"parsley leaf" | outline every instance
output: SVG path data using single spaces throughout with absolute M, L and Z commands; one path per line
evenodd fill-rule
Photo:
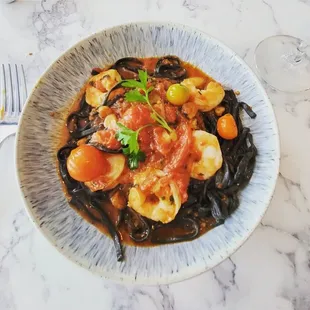
M 152 86 L 148 88 L 147 91 L 149 94 L 153 89 L 154 91 L 154 87 Z
M 145 153 L 139 150 L 137 154 L 130 154 L 128 157 L 128 165 L 131 170 L 137 169 L 139 165 L 139 162 L 141 162 L 145 161 L 146 155 L 145 157 Z
M 121 142 L 123 146 L 122 150 L 124 155 L 125 154 L 128 158 L 128 165 L 130 169 L 137 169 L 140 161 L 144 161 L 145 159 L 145 154 L 140 150 L 138 142 L 138 137 L 139 133 L 142 129 L 146 127 L 147 126 L 144 126 L 140 128 L 136 131 L 134 131 L 125 126 L 120 123 L 116 123 L 120 129 L 121 130 L 116 133 L 116 139 Z
M 147 71 L 138 70 L 138 75 L 141 82 L 144 86 L 145 89 L 147 86 L 147 82 L 148 78 Z
M 131 102 L 146 102 L 146 98 L 136 89 L 134 90 L 132 90 L 126 93 L 125 96 L 126 101 Z
M 125 98 L 127 102 L 140 102 L 147 103 L 150 107 L 152 111 L 151 116 L 158 124 L 164 128 L 171 134 L 175 133 L 173 129 L 169 127 L 169 126 L 165 119 L 155 110 L 150 102 L 149 98 L 149 94 L 154 88 L 153 86 L 147 87 L 148 76 L 146 71 L 138 70 L 139 81 L 133 80 L 126 80 L 121 83 L 123 87 L 133 88 L 125 94 Z M 130 129 L 120 123 L 116 123 L 120 129 L 116 135 L 116 139 L 121 142 L 123 154 L 127 156 L 128 161 L 128 165 L 130 169 L 138 169 L 139 163 L 145 160 L 145 153 L 142 152 L 139 147 L 138 138 L 139 132 L 144 128 L 151 125 L 151 124 L 143 126 L 136 131 Z
M 144 86 L 145 85 L 140 82 L 135 80 L 124 80 L 126 81 L 122 82 L 122 86 L 130 88 L 143 88 Z
M 138 131 L 134 131 L 128 128 L 120 123 L 117 123 L 121 130 L 116 135 L 117 140 L 118 140 L 123 144 L 121 145 L 128 146 L 125 148 L 128 148 L 128 151 L 126 151 L 127 154 L 132 153 L 136 153 L 139 151 L 138 138 Z
M 168 124 L 164 118 L 155 110 L 150 102 L 149 98 L 149 94 L 154 88 L 153 86 L 147 87 L 148 76 L 147 71 L 139 70 L 138 71 L 139 81 L 133 80 L 125 80 L 122 84 L 123 86 L 131 88 L 137 88 L 133 90 L 131 90 L 125 94 L 125 97 L 126 101 L 131 102 L 146 102 L 150 107 L 152 111 L 151 117 L 161 126 L 166 129 L 169 133 L 174 133 L 174 131 Z M 141 94 L 140 92 L 141 91 L 145 94 Z
M 121 131 L 117 132 L 116 135 L 116 139 L 122 143 L 124 145 L 128 145 L 130 140 L 134 136 L 132 135 L 136 133 L 120 123 L 117 123 L 118 127 L 122 128 L 121 129 Z

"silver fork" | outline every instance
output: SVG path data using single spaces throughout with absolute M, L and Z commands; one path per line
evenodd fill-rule
M 12 64 L 2 64 L 0 68 L 0 81 L 1 85 L 0 102 L 0 132 L 3 135 L 0 135 L 0 147 L 6 138 L 15 134 L 19 118 L 21 114 L 23 106 L 26 100 L 27 96 L 27 91 L 25 74 L 23 65 Z

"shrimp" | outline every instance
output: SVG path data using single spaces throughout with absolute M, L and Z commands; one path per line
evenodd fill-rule
M 87 103 L 94 108 L 97 108 L 102 105 L 103 102 L 105 98 L 106 94 L 102 92 L 96 88 L 92 86 L 88 86 L 86 90 L 85 98 Z
M 111 70 L 104 71 L 92 77 L 89 81 L 92 85 L 92 82 L 95 86 L 96 87 L 100 89 L 102 87 L 107 91 L 111 90 L 111 88 L 121 81 L 121 77 L 117 71 L 113 69 L 109 69 Z M 96 85 L 98 82 L 98 86 Z
M 171 181 L 165 188 L 160 190 L 165 192 L 164 196 L 158 194 L 152 193 L 147 195 L 138 187 L 132 187 L 129 192 L 128 201 L 128 206 L 130 207 L 140 214 L 154 221 L 159 221 L 165 224 L 170 222 L 174 219 L 178 212 L 181 206 L 181 197 L 179 189 L 175 182 Z
M 101 106 L 103 102 L 108 91 L 119 82 L 121 81 L 121 78 L 119 74 L 116 70 L 112 69 L 105 71 L 98 74 L 92 77 L 89 81 L 88 87 L 86 89 L 86 93 L 85 97 L 88 104 L 95 108 L 97 108 Z
M 190 92 L 190 101 L 194 102 L 198 109 L 204 112 L 210 111 L 211 110 L 221 103 L 225 95 L 225 92 L 222 86 L 218 82 L 212 81 L 208 83 L 205 89 L 200 89 L 198 88 L 205 84 L 205 79 L 198 77 L 189 78 L 184 80 L 181 84 L 182 84 L 188 88 Z
M 197 155 L 198 159 L 194 158 L 194 161 L 191 167 L 191 177 L 197 179 L 201 180 L 205 180 L 213 176 L 221 167 L 223 161 L 222 154 L 219 143 L 217 137 L 211 134 L 201 130 L 194 130 L 193 133 L 193 147 Z
M 149 167 L 134 176 L 134 187 L 130 188 L 128 199 L 128 206 L 143 216 L 144 216 L 155 221 L 159 221 L 163 223 L 167 223 L 173 220 L 181 207 L 181 194 L 177 183 L 162 170 Z

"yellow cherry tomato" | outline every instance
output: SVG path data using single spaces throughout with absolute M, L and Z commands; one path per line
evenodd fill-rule
M 218 119 L 217 124 L 217 130 L 220 136 L 225 139 L 227 140 L 231 140 L 237 137 L 238 135 L 238 129 L 235 120 L 231 114 L 229 113 L 226 114 Z
M 188 101 L 190 95 L 189 90 L 186 86 L 179 84 L 172 84 L 168 89 L 166 94 L 167 100 L 171 103 L 175 105 L 182 105 Z
M 70 175 L 74 179 L 81 182 L 85 182 L 90 181 L 106 173 L 109 169 L 109 164 L 103 152 L 100 151 L 94 147 L 89 145 L 83 144 L 72 150 L 67 160 L 67 168 Z

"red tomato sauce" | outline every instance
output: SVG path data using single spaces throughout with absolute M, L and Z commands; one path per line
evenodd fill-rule
M 140 103 L 131 103 L 127 102 L 123 99 L 119 100 L 110 107 L 117 118 L 117 121 L 130 129 L 135 131 L 145 126 L 139 133 L 138 139 L 140 150 L 146 154 L 145 161 L 139 162 L 139 166 L 136 170 L 131 170 L 126 166 L 118 180 L 118 184 L 132 186 L 134 179 L 139 173 L 151 171 L 155 169 L 163 171 L 166 175 L 159 180 L 155 175 L 150 172 L 147 178 L 140 187 L 146 195 L 151 192 L 153 187 L 159 182 L 162 185 L 163 191 L 162 195 L 165 196 L 164 189 L 170 181 L 174 181 L 178 188 L 181 196 L 182 203 L 186 202 L 188 198 L 187 190 L 190 180 L 190 151 L 192 147 L 192 127 L 189 120 L 184 116 L 181 107 L 175 106 L 166 101 L 166 91 L 172 83 L 168 80 L 162 79 L 157 79 L 154 89 L 150 94 L 149 98 L 152 105 L 156 112 L 163 117 L 166 121 L 175 131 L 175 137 L 172 139 L 164 128 L 158 125 L 152 117 L 152 111 L 146 104 Z M 120 149 L 121 143 L 115 138 L 116 130 L 99 130 L 96 134 L 96 140 L 111 149 Z M 187 63 L 182 63 L 183 67 L 187 70 L 188 77 L 202 77 L 206 80 L 206 84 L 212 79 L 199 69 Z M 151 58 L 140 59 L 143 63 L 145 69 L 149 72 L 153 72 L 158 58 L 153 57 Z M 127 232 L 120 227 L 120 236 L 124 243 L 135 244 L 129 237 Z M 106 210 L 112 218 L 116 218 L 116 210 L 107 203 Z M 60 142 L 63 146 L 68 138 L 68 132 L 66 127 L 64 127 L 64 139 Z M 200 234 L 202 234 L 208 230 L 213 223 L 212 219 L 209 224 L 202 228 Z M 106 228 L 102 225 L 98 223 L 92 223 L 101 231 L 106 232 Z M 77 109 L 81 97 L 73 106 L 70 112 L 71 113 Z M 86 220 L 91 221 L 88 217 L 77 210 Z M 138 245 L 152 245 L 150 242 L 146 242 Z M 96 68 L 98 72 L 103 69 Z

